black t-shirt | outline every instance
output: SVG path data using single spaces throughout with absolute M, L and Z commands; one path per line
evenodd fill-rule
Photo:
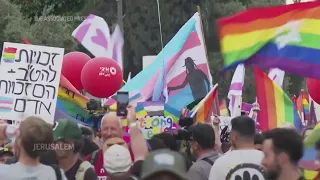
M 82 162 L 81 160 L 78 160 L 69 170 L 65 172 L 65 174 L 68 180 L 75 180 L 75 177 L 78 170 Z M 98 179 L 96 174 L 93 168 L 89 168 L 85 173 L 84 178 L 84 180 L 96 180 Z

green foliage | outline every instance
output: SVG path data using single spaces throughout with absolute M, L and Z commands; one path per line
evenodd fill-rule
M 229 16 L 241 11 L 245 9 L 245 7 L 241 2 L 235 1 L 229 1 L 231 2 L 225 1 L 217 2 L 215 1 L 205 0 L 201 7 L 201 12 L 205 34 L 206 41 L 207 47 L 210 51 L 217 52 L 218 52 L 220 47 L 219 46 L 218 33 L 216 21 L 220 18 L 224 16 Z
M 12 17 L 11 21 L 3 31 L 3 35 L 7 37 L 7 41 L 14 42 L 21 42 L 22 35 L 33 44 L 38 45 L 43 45 L 57 47 L 64 47 L 66 52 L 69 52 L 75 49 L 76 43 L 72 37 L 71 37 L 69 32 L 73 30 L 67 23 L 54 21 L 41 22 L 37 22 L 34 24 L 30 25 L 26 23 L 25 19 L 13 19 Z M 52 30 L 56 28 L 60 30 L 60 32 Z
M 290 82 L 288 88 L 290 96 L 291 95 L 299 95 L 300 91 L 304 88 L 305 84 L 305 78 L 297 75 L 291 74 L 287 75 L 290 77 Z
M 30 18 L 34 18 L 35 16 L 39 16 L 38 17 L 43 15 L 44 10 L 47 10 L 47 14 L 44 15 L 57 15 L 68 14 L 79 11 L 83 8 L 85 0 L 10 0 L 11 3 L 15 4 L 20 6 L 20 11 L 25 15 Z
M 21 43 L 23 37 L 24 37 L 33 44 L 40 45 L 44 45 L 56 47 L 64 47 L 67 52 L 75 49 L 76 43 L 70 35 L 74 28 L 69 25 L 67 22 L 50 21 L 36 22 L 30 26 L 30 20 L 25 18 L 19 11 L 16 6 L 9 3 L 5 0 L 0 0 L 0 19 L 2 19 L 0 26 L 1 30 L 0 37 L 2 42 L 16 42 Z M 1 42 L 1 47 L 3 44 Z
M 116 24 L 117 16 L 117 1 L 115 0 L 108 1 L 102 0 L 89 0 L 91 1 L 86 1 L 82 10 L 76 13 L 77 15 L 84 16 L 88 16 L 89 14 L 93 14 L 101 17 L 105 19 L 105 20 L 109 25 L 110 27 L 115 24 Z M 80 23 L 82 22 L 77 22 Z
M 266 7 L 278 5 L 284 4 L 287 2 L 284 0 L 256 0 L 252 1 L 249 5 L 248 3 L 248 7 L 252 8 L 253 7 Z

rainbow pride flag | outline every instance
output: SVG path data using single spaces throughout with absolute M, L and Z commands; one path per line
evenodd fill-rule
M 226 70 L 237 67 L 237 65 L 243 63 L 247 65 L 254 65 L 262 69 L 278 68 L 290 73 L 315 78 L 320 78 L 320 63 L 319 59 L 320 53 L 320 44 L 318 43 L 320 39 L 320 33 L 317 29 L 320 24 L 320 1 L 311 1 L 313 2 L 298 3 L 287 5 L 262 8 L 249 9 L 230 17 L 221 18 L 218 22 L 219 33 L 222 53 L 224 57 L 224 70 Z
M 86 109 L 86 104 L 89 100 L 89 98 L 81 94 L 62 74 L 60 80 L 60 84 L 58 92 L 58 98 L 62 100 L 66 100 L 76 104 L 80 107 L 84 109 Z
M 88 112 L 77 105 L 76 104 L 69 101 L 68 100 L 58 99 L 57 102 L 57 104 L 55 116 L 55 120 L 62 119 L 67 119 L 65 118 L 71 119 L 77 121 L 77 123 L 89 126 L 93 126 L 94 124 L 91 118 L 91 116 Z
M 280 126 L 287 122 L 294 124 L 298 131 L 301 130 L 301 125 L 300 118 L 294 105 L 291 100 L 278 85 L 269 78 L 267 74 L 256 68 L 254 68 L 255 79 L 256 85 L 257 99 L 259 106 L 260 104 L 260 109 L 258 117 L 258 121 L 260 125 L 260 131 L 264 131 L 279 127 Z
M 211 116 L 213 112 L 213 108 L 215 101 L 214 101 L 216 97 L 218 90 L 218 84 L 216 84 L 207 95 L 204 99 L 200 101 L 193 113 L 192 112 L 191 117 L 195 117 L 195 122 L 199 122 L 202 123 L 210 121 L 210 116 Z
M 14 63 L 14 62 L 16 58 L 16 54 L 17 48 L 12 47 L 8 47 L 4 49 L 2 57 L 4 62 L 9 63 Z
M 298 98 L 297 99 L 296 104 L 299 115 L 301 119 L 305 122 L 310 120 L 310 116 L 309 103 L 308 96 L 303 89 L 302 89 Z
M 83 95 L 77 90 L 75 88 L 63 75 L 61 75 L 59 88 L 58 93 L 57 107 L 60 112 L 63 113 L 68 116 L 78 120 L 85 123 L 91 124 L 90 120 L 91 116 L 88 111 L 84 110 L 86 109 L 86 104 L 89 100 L 89 98 Z
M 230 116 L 229 113 L 229 112 L 226 105 L 226 100 L 223 100 L 219 102 L 220 114 L 222 116 Z

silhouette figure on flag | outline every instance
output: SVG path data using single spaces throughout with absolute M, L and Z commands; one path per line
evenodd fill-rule
M 182 89 L 189 85 L 191 89 L 194 100 L 197 100 L 202 98 L 205 97 L 210 90 L 210 83 L 208 78 L 206 74 L 200 69 L 198 69 L 198 68 L 194 61 L 191 57 L 189 57 L 185 59 L 185 66 L 182 67 L 186 67 L 186 77 L 183 83 L 180 85 L 172 87 L 168 87 L 168 93 L 169 95 L 171 91 Z

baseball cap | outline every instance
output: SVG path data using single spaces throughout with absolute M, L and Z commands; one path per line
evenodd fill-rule
M 120 173 L 129 171 L 130 167 L 131 169 L 132 162 L 130 153 L 128 148 L 125 147 L 121 145 L 115 144 L 114 144 L 105 151 L 103 156 L 104 158 L 104 167 L 108 173 L 112 174 L 115 173 Z
M 54 126 L 53 129 L 54 141 L 61 140 L 80 140 L 82 136 L 82 132 L 77 123 L 74 121 L 70 119 L 61 119 L 57 121 L 56 121 Z
M 173 151 L 165 149 L 160 149 L 162 150 L 157 150 L 150 153 L 146 158 L 142 166 L 142 171 L 141 176 L 141 180 L 149 178 L 158 173 L 168 172 L 173 174 L 181 179 L 186 180 L 188 179 L 187 175 L 187 170 L 186 161 L 182 155 L 180 153 Z
M 2 156 L 6 154 L 11 155 L 9 156 L 14 156 L 13 152 L 12 151 L 11 152 L 9 148 L 5 147 L 6 148 L 1 148 L 0 151 L 0 156 Z

